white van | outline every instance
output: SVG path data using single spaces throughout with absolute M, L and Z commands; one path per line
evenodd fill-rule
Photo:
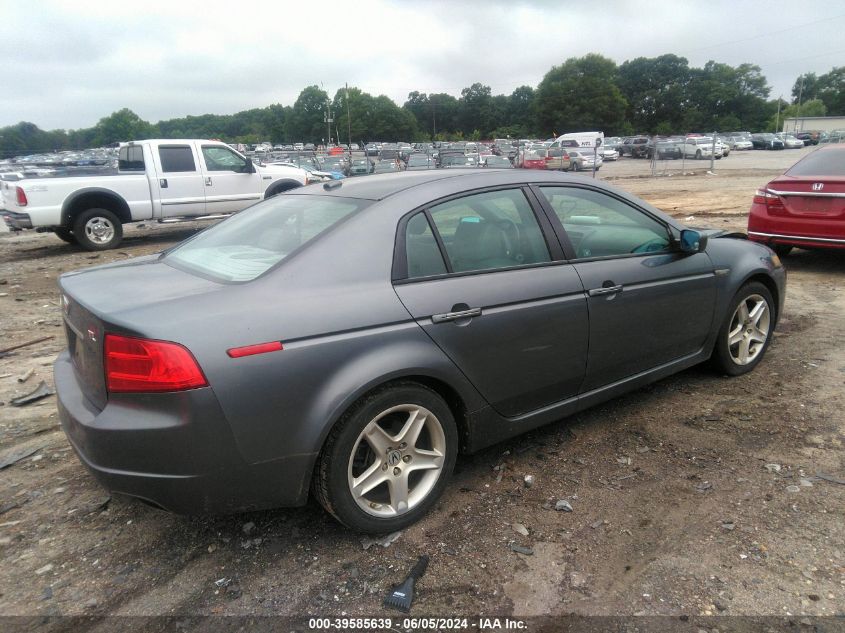
M 604 141 L 604 136 L 603 132 L 578 132 L 561 135 L 551 144 L 551 148 L 564 147 L 571 147 L 592 148 L 598 145 L 602 145 Z M 597 139 L 601 139 L 601 143 L 596 143 Z

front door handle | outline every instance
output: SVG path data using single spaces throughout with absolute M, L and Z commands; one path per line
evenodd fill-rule
M 479 316 L 482 314 L 481 308 L 474 308 L 441 314 L 432 315 L 432 319 L 433 323 L 441 323 Z
M 212 179 L 210 176 L 205 178 L 205 185 L 208 186 L 212 186 Z
M 619 284 L 621 285 L 616 285 L 592 289 L 588 291 L 589 296 L 599 296 L 615 294 L 623 290 L 623 285 Z

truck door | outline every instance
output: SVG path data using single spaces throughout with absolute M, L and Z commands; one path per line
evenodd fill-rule
M 204 144 L 199 148 L 204 167 L 204 184 L 207 214 L 237 212 L 262 199 L 262 176 L 251 169 L 246 159 L 227 147 L 216 144 Z
M 206 211 L 205 188 L 195 148 L 190 144 L 160 144 L 153 152 L 154 161 L 157 174 L 157 183 L 153 183 L 153 190 L 158 192 L 161 208 L 161 218 L 204 215 Z

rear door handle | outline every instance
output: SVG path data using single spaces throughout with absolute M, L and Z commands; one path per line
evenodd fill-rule
M 589 296 L 599 296 L 606 295 L 615 294 L 623 290 L 623 284 L 610 286 L 592 289 L 588 291 Z
M 205 185 L 208 186 L 212 186 L 212 178 L 210 177 L 206 177 L 205 180 Z
M 431 316 L 433 323 L 440 323 L 479 316 L 483 313 L 480 307 L 470 309 L 433 315 Z

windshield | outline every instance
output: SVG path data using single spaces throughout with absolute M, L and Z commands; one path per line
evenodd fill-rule
M 831 150 L 815 151 L 804 158 L 787 171 L 785 175 L 792 176 L 845 176 L 845 147 Z
M 246 282 L 256 278 L 280 262 L 293 252 L 352 213 L 364 207 L 365 201 L 343 198 L 299 195 L 293 196 L 280 195 L 258 204 L 220 223 L 170 251 L 164 258 L 165 263 L 224 282 Z

